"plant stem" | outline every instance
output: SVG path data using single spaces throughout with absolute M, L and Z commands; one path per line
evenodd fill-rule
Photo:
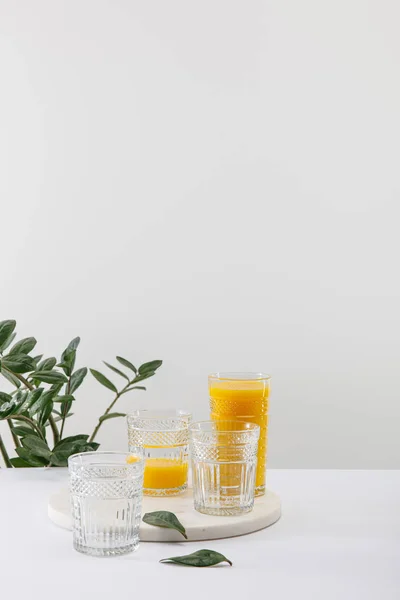
M 52 415 L 50 415 L 48 420 L 53 434 L 54 444 L 56 444 L 60 439 L 59 431 Z M 13 375 L 23 383 L 27 389 L 31 390 L 31 391 L 35 389 L 34 385 L 30 383 L 27 379 L 20 374 L 15 373 L 3 366 L 2 368 L 6 370 Z M 42 433 L 41 436 L 43 438 Z
M 117 392 L 117 393 L 114 399 L 106 410 L 103 414 L 102 417 L 110 413 L 110 412 L 119 398 L 126 390 L 132 383 L 133 382 L 128 382 L 128 383 L 121 391 Z M 103 422 L 99 418 L 99 421 L 89 439 L 89 442 L 93 442 Z
M 16 434 L 12 431 L 13 425 L 12 420 L 7 420 L 8 424 L 14 443 L 16 448 L 19 447 L 21 447 L 21 444 Z
M 62 409 L 62 418 L 60 432 L 60 440 L 62 439 L 64 428 L 66 417 L 68 413 L 67 407 L 67 403 L 64 403 Z M 70 394 L 70 390 L 71 376 L 68 378 L 68 382 L 66 388 L 66 394 L 68 395 Z
M 1 434 L 0 437 L 0 451 L 4 461 L 6 467 L 8 468 L 12 468 L 12 463 L 11 463 L 5 446 L 2 439 Z

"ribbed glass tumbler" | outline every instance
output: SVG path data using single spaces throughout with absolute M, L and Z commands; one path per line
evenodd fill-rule
M 213 515 L 237 515 L 246 513 L 251 511 L 254 504 L 255 482 L 257 463 L 257 453 L 260 428 L 257 424 L 235 421 L 221 421 L 194 422 L 189 428 L 190 448 L 191 452 L 194 504 L 195 509 L 202 513 Z
M 127 416 L 129 448 L 143 447 L 145 457 L 144 484 L 144 494 L 151 496 L 174 496 L 182 493 L 187 489 L 188 467 L 188 426 L 191 420 L 191 414 L 187 411 L 176 409 L 164 410 L 138 410 Z
M 92 452 L 77 454 L 70 457 L 68 461 L 70 477 L 70 490 L 72 509 L 73 531 L 73 544 L 76 551 L 95 556 L 108 556 L 124 554 L 136 550 L 139 543 L 138 535 L 141 516 L 141 510 L 144 462 L 142 449 L 136 449 L 134 455 L 125 453 L 111 452 Z

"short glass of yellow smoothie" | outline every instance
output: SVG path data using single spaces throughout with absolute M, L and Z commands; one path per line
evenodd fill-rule
M 182 494 L 187 489 L 188 469 L 188 427 L 191 421 L 191 414 L 184 410 L 174 409 L 160 410 L 137 410 L 127 416 L 128 430 L 129 450 L 133 452 L 139 447 L 144 449 L 145 461 L 143 489 L 143 494 L 151 496 L 172 496 Z
M 209 376 L 209 389 L 211 416 L 211 420 L 233 420 L 249 422 L 260 426 L 260 435 L 258 448 L 255 495 L 259 496 L 265 493 L 266 462 L 267 450 L 268 409 L 270 390 L 270 376 L 264 373 L 227 372 L 223 373 L 214 373 Z

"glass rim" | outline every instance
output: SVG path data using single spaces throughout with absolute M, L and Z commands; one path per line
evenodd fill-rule
M 127 419 L 132 418 L 143 418 L 147 420 L 158 420 L 161 418 L 167 418 L 192 417 L 192 413 L 184 409 L 138 409 L 126 414 Z
M 228 381 L 255 381 L 253 382 L 262 381 L 268 381 L 271 379 L 271 375 L 261 372 L 215 372 L 208 375 L 209 380 Z
M 77 464 L 77 458 L 87 457 L 89 458 L 95 456 L 101 457 L 102 456 L 123 456 L 127 458 L 137 453 L 137 450 L 139 450 L 139 461 L 135 461 L 135 463 L 126 463 L 126 466 L 130 466 L 132 464 L 136 464 L 140 462 L 144 461 L 144 457 L 143 452 L 140 452 L 140 447 L 135 448 L 137 449 L 130 451 L 97 451 L 81 452 L 73 454 L 68 457 L 68 464 Z
M 252 433 L 260 431 L 260 425 L 246 421 L 227 419 L 222 419 L 220 420 L 209 420 L 197 421 L 189 425 L 189 431 L 192 432 L 214 433 L 214 432 L 219 434 L 224 433 L 237 433 L 242 434 L 247 432 Z M 239 424 L 245 425 L 247 426 L 242 428 L 222 429 L 216 429 L 215 425 L 228 424 L 228 423 L 233 426 L 237 426 Z

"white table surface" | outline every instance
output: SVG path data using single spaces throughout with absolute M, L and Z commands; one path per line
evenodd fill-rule
M 71 533 L 52 524 L 47 518 L 47 498 L 67 479 L 64 469 L 0 469 L 0 597 L 5 600 L 34 599 L 53 599 L 124 600 L 168 598 L 207 599 L 222 598 L 226 600 L 256 598 L 271 599 L 366 600 L 373 599 L 400 600 L 400 471 L 271 470 L 268 474 L 268 486 L 281 495 L 283 511 L 281 520 L 270 528 L 242 537 L 208 542 L 167 544 L 143 543 L 135 554 L 114 558 L 92 558 L 73 551 Z M 160 564 L 158 560 L 165 557 L 188 553 L 201 548 L 210 548 L 222 552 L 233 561 L 234 566 L 199 569 Z

